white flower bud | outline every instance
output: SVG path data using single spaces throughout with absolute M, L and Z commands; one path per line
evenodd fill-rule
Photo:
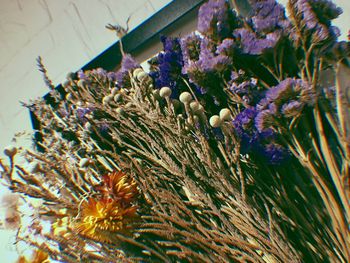
M 85 104 L 81 101 L 77 101 L 79 102 L 76 102 L 76 105 L 79 107 L 83 107 L 84 105 Z
M 159 92 L 160 97 L 164 98 L 169 97 L 170 97 L 170 96 L 172 92 L 172 90 L 168 87 L 162 87 Z
M 212 127 L 215 128 L 219 127 L 221 124 L 221 120 L 219 116 L 218 115 L 214 115 L 210 118 L 209 122 Z
M 4 154 L 9 157 L 13 157 L 17 152 L 17 148 L 11 145 L 10 145 L 4 148 Z
M 181 92 L 179 99 L 182 103 L 186 104 L 190 102 L 192 99 L 192 95 L 188 92 L 183 92 L 182 94 Z
M 133 78 L 135 78 L 136 79 L 139 73 L 144 72 L 143 69 L 139 68 L 136 68 L 133 72 Z
M 114 97 L 118 92 L 118 88 L 115 88 L 115 87 L 111 89 L 111 93 Z
M 225 109 L 221 109 L 220 114 L 219 112 L 220 118 L 223 121 L 229 121 L 231 118 L 231 113 L 229 109 L 227 108 L 223 108 Z

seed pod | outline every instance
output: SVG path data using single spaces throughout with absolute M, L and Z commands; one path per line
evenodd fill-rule
M 160 97 L 164 98 L 169 97 L 170 97 L 170 96 L 172 92 L 172 90 L 168 87 L 162 87 L 159 92 Z
M 159 89 L 155 89 L 152 91 L 153 97 L 157 100 L 159 100 L 161 98 L 160 95 L 160 90 Z
M 223 108 L 225 109 L 221 109 L 220 114 L 219 112 L 220 118 L 223 121 L 229 121 L 231 118 L 231 113 L 229 109 L 227 108 Z
M 192 100 L 192 95 L 188 92 L 182 92 L 180 95 L 179 99 L 182 103 L 187 104 Z
M 218 115 L 214 115 L 210 118 L 209 122 L 212 127 L 215 128 L 219 127 L 221 124 L 221 120 L 219 116 Z

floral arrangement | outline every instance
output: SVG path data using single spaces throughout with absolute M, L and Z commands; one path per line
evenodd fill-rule
M 161 37 L 165 49 L 150 61 L 150 71 L 146 73 L 130 54 L 124 54 L 120 68 L 115 73 L 100 69 L 68 74 L 62 93 L 54 88 L 39 58 L 39 67 L 50 90 L 48 98 L 34 101 L 26 105 L 37 119 L 40 127 L 34 134 L 35 147 L 30 151 L 8 146 L 5 151 L 10 163 L 1 160 L 3 182 L 15 193 L 19 193 L 29 204 L 39 200 L 41 205 L 34 206 L 29 227 L 22 226 L 16 209 L 14 224 L 18 227 L 17 241 L 27 243 L 36 248 L 32 261 L 20 258 L 18 262 L 45 262 L 49 259 L 64 262 L 350 262 L 349 202 L 350 134 L 349 118 L 350 92 L 349 66 L 350 42 L 337 42 L 339 30 L 330 23 L 343 12 L 329 0 L 288 0 L 288 18 L 283 7 L 274 0 L 250 0 L 241 7 L 223 0 L 209 0 L 199 8 L 197 31 L 180 38 Z M 27 162 L 23 165 L 15 162 L 19 153 Z

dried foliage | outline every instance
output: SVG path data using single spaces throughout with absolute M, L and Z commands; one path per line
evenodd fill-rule
M 27 105 L 38 121 L 34 150 L 4 149 L 10 164 L 0 160 L 2 178 L 10 190 L 21 195 L 29 204 L 41 199 L 41 207 L 33 207 L 31 226 L 19 228 L 17 239 L 38 248 L 52 259 L 67 262 L 340 262 L 350 260 L 349 239 L 349 100 L 345 95 L 349 86 L 347 58 L 350 48 L 342 53 L 336 52 L 335 33 L 328 23 L 341 11 L 330 5 L 328 12 L 332 12 L 327 23 L 317 12 L 320 3 L 293 1 L 289 3 L 291 17 L 288 21 L 275 1 L 251 1 L 252 15 L 246 18 L 237 17 L 225 1 L 211 0 L 200 9 L 200 31 L 181 40 L 163 39 L 164 48 L 148 75 L 128 54 L 124 54 L 122 68 L 116 73 L 99 69 L 68 75 L 62 93 L 52 89 L 47 98 L 34 101 Z M 14 159 L 20 154 L 28 161 L 26 165 L 17 164 Z M 39 58 L 40 68 L 45 75 L 45 83 L 51 83 Z M 264 8 L 275 10 L 264 17 Z M 43 224 L 50 224 L 50 231 L 44 231 Z M 229 37 L 226 32 L 233 32 L 234 38 Z M 311 18 L 323 23 L 311 23 Z M 336 91 L 329 91 L 334 83 Z M 289 37 L 282 30 L 289 30 Z

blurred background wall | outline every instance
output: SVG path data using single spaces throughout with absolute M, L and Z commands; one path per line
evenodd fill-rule
M 36 66 L 36 59 L 40 54 L 48 71 L 49 76 L 56 85 L 64 81 L 66 74 L 71 71 L 76 71 L 111 45 L 117 40 L 116 35 L 104 28 L 107 23 L 119 24 L 125 27 L 125 23 L 130 15 L 129 27 L 131 30 L 137 26 L 171 1 L 167 0 L 0 0 L 0 159 L 2 155 L 2 150 L 6 145 L 10 144 L 14 134 L 24 130 L 31 131 L 31 124 L 28 111 L 20 105 L 20 101 L 27 102 L 31 99 L 44 95 L 48 91 L 43 82 L 41 75 Z M 16 257 L 15 249 L 11 244 L 11 232 L 0 230 L 0 250 L 1 262 L 13 262 Z M 336 4 L 343 8 L 344 12 L 336 22 L 343 34 L 341 39 L 345 39 L 350 26 L 350 0 L 334 0 Z M 29 135 L 19 143 L 30 145 Z M 0 220 L 3 219 L 3 213 L 0 207 Z M 0 186 L 0 196 L 4 193 L 4 189 Z M 288 0 L 281 0 L 284 5 Z

